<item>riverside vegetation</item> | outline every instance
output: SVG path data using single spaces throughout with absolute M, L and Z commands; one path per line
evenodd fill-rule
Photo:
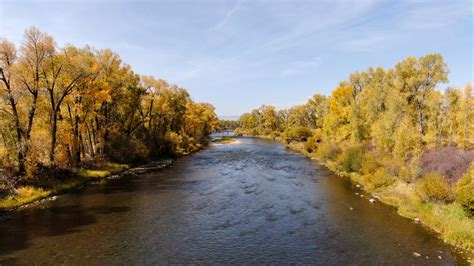
M 70 45 L 59 47 L 51 36 L 35 28 L 25 30 L 24 40 L 19 48 L 4 38 L 0 42 L 0 208 L 12 208 L 71 189 L 90 181 L 124 171 L 131 165 L 159 158 L 186 155 L 202 148 L 209 140 L 209 134 L 215 129 L 234 129 L 237 125 L 231 121 L 218 122 L 212 104 L 194 102 L 186 90 L 154 77 L 138 75 L 110 49 L 98 50 L 88 46 L 81 48 Z M 415 59 L 411 57 L 396 65 L 394 69 L 370 68 L 366 71 L 353 73 L 335 89 L 330 97 L 316 95 L 305 104 L 283 111 L 266 105 L 241 116 L 236 134 L 265 136 L 283 141 L 291 148 L 317 159 L 339 174 L 348 176 L 387 203 L 398 206 L 401 214 L 421 221 L 441 234 L 447 242 L 472 250 L 474 246 L 474 169 L 474 98 L 471 84 L 462 89 L 448 88 L 442 93 L 435 88 L 447 80 L 447 67 L 441 56 L 434 54 Z M 221 139 L 222 144 L 233 139 Z
M 123 62 L 118 54 L 108 49 L 98 50 L 88 46 L 79 48 L 69 44 L 59 48 L 51 36 L 33 27 L 26 30 L 20 47 L 5 39 L 0 41 L 0 208 L 13 208 L 78 186 L 87 181 L 103 177 L 126 170 L 132 164 L 159 158 L 185 155 L 202 148 L 209 140 L 209 136 L 218 122 L 213 105 L 194 102 L 186 90 L 151 76 L 141 76 L 133 72 L 131 66 Z
M 464 89 L 448 88 L 443 92 L 437 90 L 438 85 L 448 81 L 448 68 L 440 54 L 432 54 L 417 58 L 410 57 L 399 63 L 392 69 L 370 68 L 362 72 L 354 72 L 333 91 L 330 97 L 316 94 L 306 103 L 289 109 L 279 110 L 272 106 L 265 105 L 241 116 L 236 134 L 258 136 L 280 140 L 293 149 L 316 159 L 338 174 L 347 176 L 384 202 L 398 207 L 400 214 L 422 222 L 439 233 L 446 242 L 471 251 L 474 247 L 474 136 L 474 95 L 470 83 Z

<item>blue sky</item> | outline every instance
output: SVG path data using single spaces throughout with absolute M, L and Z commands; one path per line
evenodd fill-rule
M 389 1 L 361 0 L 282 1 L 236 0 L 228 1 L 206 0 L 197 1 L 185 0 L 148 1 L 90 0 L 47 1 L 0 0 L 0 35 L 20 45 L 25 28 L 35 26 L 54 36 L 59 45 L 70 43 L 80 46 L 90 44 L 97 48 L 110 48 L 119 53 L 125 62 L 131 64 L 136 72 L 165 79 L 188 89 L 194 99 L 212 103 L 220 116 L 239 115 L 264 103 L 284 108 L 305 102 L 307 98 L 316 93 L 329 95 L 341 80 L 346 79 L 351 72 L 373 66 L 391 67 L 408 56 L 420 56 L 430 53 L 442 53 L 450 69 L 449 86 L 463 86 L 473 79 L 473 17 L 474 9 L 472 0 Z

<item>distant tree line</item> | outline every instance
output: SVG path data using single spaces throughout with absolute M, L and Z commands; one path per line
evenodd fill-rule
M 217 127 L 214 129 L 217 131 L 230 130 L 234 130 L 239 127 L 239 121 L 237 120 L 223 120 L 219 119 Z

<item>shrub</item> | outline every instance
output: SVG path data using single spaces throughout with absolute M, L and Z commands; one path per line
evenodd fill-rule
M 389 173 L 383 168 L 378 168 L 373 174 L 369 174 L 365 176 L 365 178 L 366 184 L 369 189 L 376 189 L 382 187 L 388 186 L 392 184 L 396 181 L 396 178 Z
M 341 153 L 337 158 L 336 162 L 339 170 L 347 172 L 356 172 L 361 170 L 361 166 L 364 159 L 363 149 L 360 148 L 362 147 L 350 147 Z
M 270 135 L 271 138 L 274 139 L 275 139 L 280 136 L 280 132 L 278 131 L 273 131 Z
M 314 136 L 309 138 L 308 139 L 304 144 L 304 148 L 307 152 L 311 153 L 316 151 L 317 149 L 318 141 Z
M 165 134 L 165 138 L 167 145 L 167 151 L 165 151 L 171 155 L 176 156 L 177 156 L 181 155 L 185 153 L 185 149 L 183 149 L 183 136 L 182 136 L 175 132 L 171 131 Z
M 260 135 L 268 136 L 269 135 L 273 132 L 272 131 L 270 128 L 264 128 L 260 130 L 261 134 Z
M 318 148 L 317 153 L 321 160 L 325 161 L 328 160 L 334 160 L 338 155 L 341 151 L 337 144 L 330 142 L 327 142 L 320 144 Z
M 244 135 L 243 128 L 242 130 L 239 126 L 239 128 L 236 128 L 234 131 L 234 135 L 237 136 L 242 136 Z
M 313 136 L 309 137 L 307 141 L 305 142 L 304 147 L 305 150 L 310 153 L 315 152 L 318 148 L 319 142 L 320 144 L 323 138 L 323 133 L 321 129 L 319 128 L 318 128 L 313 131 Z
M 401 170 L 404 165 L 404 163 L 400 160 L 395 158 L 389 157 L 391 158 L 384 158 L 383 163 L 383 165 L 386 170 L 390 175 L 395 176 L 399 176 Z
M 127 137 L 120 134 L 115 134 L 110 137 L 109 143 L 108 141 L 106 148 L 108 157 L 114 161 L 121 162 L 132 162 L 137 161 L 144 160 L 149 157 L 150 151 L 146 145 L 140 140 Z
M 456 201 L 461 204 L 469 216 L 474 217 L 474 163 L 472 163 L 468 171 L 458 182 L 456 186 Z
M 401 167 L 399 172 L 398 173 L 398 177 L 407 183 L 411 183 L 412 182 L 416 179 L 417 173 L 409 167 L 408 166 L 405 166 Z
M 312 131 L 308 128 L 304 127 L 298 127 L 294 128 L 290 128 L 284 131 L 282 136 L 284 140 L 288 143 L 295 141 L 302 142 L 306 141 L 313 135 Z
M 371 174 L 381 167 L 381 165 L 377 160 L 377 158 L 372 154 L 374 153 L 369 153 L 364 156 L 364 159 L 361 165 L 361 172 L 365 175 Z
M 254 128 L 250 130 L 250 135 L 254 136 L 258 136 L 259 134 L 259 130 L 255 128 Z
M 447 203 L 454 201 L 454 195 L 452 189 L 450 185 L 445 178 L 437 173 L 432 172 L 427 174 L 423 176 L 419 182 L 418 182 L 416 187 L 419 194 L 425 201 L 429 200 Z
M 425 151 L 421 156 L 419 162 L 422 173 L 436 172 L 446 177 L 451 183 L 455 182 L 461 178 L 467 172 L 472 161 L 474 161 L 474 150 L 464 150 L 459 148 L 453 147 L 447 147 L 439 149 L 433 149 Z

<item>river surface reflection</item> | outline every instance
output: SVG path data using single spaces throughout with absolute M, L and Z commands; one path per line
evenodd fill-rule
M 410 265 L 414 264 L 447 265 L 467 263 L 431 232 L 419 225 L 398 215 L 394 209 L 379 203 L 371 204 L 366 196 L 362 198 L 355 193 L 362 193 L 349 181 L 334 175 L 314 161 L 288 150 L 282 145 L 272 141 L 254 138 L 237 138 L 238 142 L 230 144 L 214 144 L 199 153 L 177 160 L 173 166 L 161 171 L 109 181 L 105 184 L 91 186 L 80 192 L 61 196 L 57 199 L 34 208 L 28 208 L 8 214 L 9 219 L 0 222 L 0 264 L 64 263 L 69 264 L 157 264 L 217 263 L 221 264 L 298 263 L 328 265 L 340 264 L 363 265 Z M 414 257 L 413 252 L 421 253 L 422 257 Z

